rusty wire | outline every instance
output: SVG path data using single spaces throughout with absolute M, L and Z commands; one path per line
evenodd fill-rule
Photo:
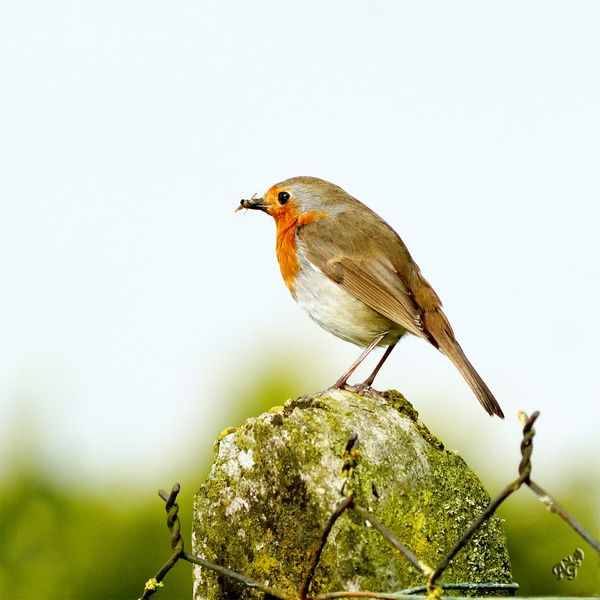
M 191 563 L 199 565 L 238 582 L 250 588 L 257 589 L 282 600 L 291 600 L 288 595 L 254 580 L 248 577 L 194 555 L 185 552 L 178 512 L 178 505 L 175 501 L 181 486 L 176 482 L 168 496 L 163 490 L 159 490 L 158 494 L 165 503 L 165 509 L 167 513 L 167 526 L 171 534 L 171 546 L 174 551 L 172 555 L 159 570 L 156 575 L 147 582 L 140 600 L 147 600 L 163 586 L 162 581 L 166 575 L 174 566 L 180 558 Z
M 171 533 L 172 554 L 154 577 L 147 582 L 140 600 L 147 600 L 163 586 L 162 580 L 180 559 L 196 564 L 237 582 L 249 588 L 255 589 L 280 600 L 333 600 L 339 598 L 369 598 L 383 600 L 397 600 L 403 598 L 414 598 L 415 594 L 426 592 L 429 599 L 440 598 L 443 590 L 492 591 L 518 589 L 518 584 L 489 583 L 439 583 L 439 579 L 452 560 L 464 547 L 475 533 L 495 512 L 504 501 L 525 484 L 551 511 L 557 514 L 600 555 L 600 544 L 542 488 L 531 480 L 533 441 L 536 432 L 533 426 L 540 414 L 537 410 L 529 417 L 523 413 L 518 413 L 523 426 L 523 435 L 520 447 L 521 459 L 518 470 L 519 476 L 501 491 L 456 542 L 437 567 L 432 568 L 421 561 L 375 518 L 371 512 L 356 503 L 353 492 L 348 491 L 358 457 L 358 439 L 355 433 L 350 439 L 345 451 L 352 459 L 344 461 L 343 471 L 346 477 L 341 493 L 343 497 L 337 504 L 323 531 L 318 545 L 311 554 L 306 575 L 296 595 L 291 596 L 287 593 L 259 582 L 251 578 L 197 556 L 185 552 L 183 543 L 176 499 L 180 489 L 179 483 L 174 485 L 169 495 L 161 489 L 158 494 L 164 502 L 167 515 L 167 525 Z M 346 510 L 352 510 L 368 522 L 387 540 L 389 544 L 405 556 L 426 578 L 426 585 L 388 593 L 365 591 L 338 591 L 309 596 L 308 592 L 325 546 L 332 528 Z
M 328 521 L 326 526 L 323 531 L 319 545 L 313 552 L 310 559 L 306 576 L 299 590 L 299 596 L 300 600 L 305 600 L 308 589 L 313 578 L 323 550 L 328 539 L 329 534 L 335 523 L 347 508 L 351 507 L 354 501 L 352 495 L 342 499 L 338 504 Z
M 175 484 L 172 489 L 170 494 L 167 495 L 165 491 L 159 490 L 158 494 L 165 503 L 165 509 L 167 513 L 167 525 L 171 533 L 171 546 L 173 553 L 166 562 L 159 570 L 156 575 L 147 582 L 140 600 L 145 600 L 149 598 L 163 586 L 162 581 L 167 574 L 180 558 L 184 550 L 184 544 L 181 535 L 180 521 L 178 515 L 179 506 L 176 501 L 177 496 L 180 490 L 180 484 Z
M 533 426 L 539 415 L 539 411 L 535 411 L 530 418 L 524 418 L 523 437 L 520 448 L 522 457 L 519 466 L 519 477 L 505 488 L 495 499 L 490 502 L 484 511 L 470 526 L 436 568 L 429 576 L 427 584 L 429 590 L 433 588 L 437 580 L 442 574 L 456 554 L 465 546 L 473 535 L 479 528 L 484 523 L 492 516 L 500 505 L 513 493 L 519 489 L 524 482 L 528 482 L 531 474 L 531 456 L 533 448 L 532 441 L 535 434 Z M 519 414 L 524 416 L 524 412 Z

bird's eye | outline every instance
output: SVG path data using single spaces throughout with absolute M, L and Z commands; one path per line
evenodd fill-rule
M 280 205 L 283 205 L 287 203 L 290 198 L 290 197 L 289 193 L 285 191 L 281 191 L 278 195 L 278 201 Z

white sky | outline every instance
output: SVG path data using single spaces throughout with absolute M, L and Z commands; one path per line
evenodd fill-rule
M 233 214 L 238 200 L 292 175 L 315 175 L 334 181 L 375 209 L 396 228 L 440 296 L 461 343 L 502 404 L 508 421 L 489 420 L 451 364 L 419 340 L 406 340 L 392 355 L 376 385 L 403 390 L 429 424 L 477 468 L 494 463 L 504 479 L 511 478 L 519 458 L 516 410 L 542 409 L 535 462 L 541 482 L 556 481 L 600 451 L 596 435 L 600 414 L 599 354 L 600 222 L 600 4 L 596 2 L 340 2 L 3 2 L 0 8 L 0 352 L 1 447 L 6 468 L 16 441 L 29 441 L 60 476 L 100 483 L 116 476 L 135 481 L 157 472 L 166 486 L 195 443 L 206 453 L 223 424 L 222 409 L 242 400 L 238 378 L 262 365 L 308 362 L 310 388 L 290 390 L 290 394 L 313 391 L 334 382 L 359 350 L 316 328 L 293 302 L 281 282 L 274 254 L 274 226 L 264 214 Z M 466 450 L 466 438 L 479 437 L 481 450 Z

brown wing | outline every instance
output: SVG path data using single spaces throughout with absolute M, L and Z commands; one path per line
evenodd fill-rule
M 300 240 L 304 242 L 307 258 L 326 275 L 364 303 L 417 336 L 429 340 L 429 336 L 425 333 L 420 310 L 407 284 L 392 261 L 376 250 L 379 244 L 373 244 L 372 227 L 373 223 L 362 215 L 360 219 L 345 223 L 349 210 L 303 227 L 299 232 Z M 399 239 L 395 233 L 390 229 L 391 234 L 395 237 L 393 247 L 397 244 Z M 379 238 L 382 230 L 377 226 Z
M 400 238 L 386 223 L 363 205 L 359 215 L 352 207 L 301 228 L 298 235 L 305 244 L 306 257 L 329 277 L 367 305 L 414 334 L 427 340 L 449 357 L 461 373 L 487 412 L 503 417 L 502 411 L 492 393 L 468 360 L 455 338 L 449 322 L 442 310 L 441 301 L 419 270 Z

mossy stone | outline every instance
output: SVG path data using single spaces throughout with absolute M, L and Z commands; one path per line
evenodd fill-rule
M 342 474 L 346 444 L 353 433 L 358 434 L 359 448 L 345 491 L 353 492 L 357 503 L 367 509 L 420 560 L 434 568 L 490 500 L 480 481 L 457 454 L 445 450 L 442 443 L 419 421 L 416 411 L 399 392 L 357 394 L 349 391 L 333 390 L 287 402 L 281 412 L 266 413 L 250 420 L 219 440 L 216 458 L 207 479 L 194 499 L 193 553 L 294 596 L 305 578 L 311 552 L 318 546 L 327 521 L 339 500 L 348 473 Z M 345 590 L 396 591 L 425 583 L 423 575 L 357 514 L 347 510 L 332 528 L 309 591 L 313 594 Z M 494 516 L 481 528 L 445 571 L 442 582 L 511 582 L 510 565 L 500 519 Z M 194 599 L 260 598 L 264 595 L 196 565 L 194 575 Z

